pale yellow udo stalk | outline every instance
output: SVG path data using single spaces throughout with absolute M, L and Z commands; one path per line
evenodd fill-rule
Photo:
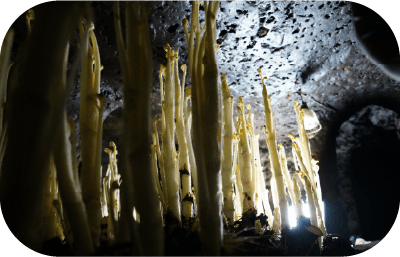
M 14 37 L 14 30 L 10 28 L 5 37 L 1 48 L 0 59 L 0 134 L 2 139 L 1 141 L 0 148 L 2 148 L 4 140 L 4 136 L 3 135 L 5 131 L 3 121 L 4 117 L 3 116 L 3 110 L 5 106 L 7 98 L 7 84 L 9 71 L 11 67 L 10 59 L 11 49 Z
M 206 15 L 206 30 L 204 36 L 198 26 L 191 28 L 191 33 L 190 37 L 196 33 L 196 40 L 193 55 L 193 63 L 192 68 L 189 64 L 189 70 L 191 70 L 192 88 L 194 146 L 194 151 L 198 174 L 198 182 L 197 195 L 200 224 L 200 237 L 207 255 L 219 255 L 222 243 L 222 226 L 221 175 L 221 122 L 220 118 L 221 102 L 219 95 L 219 79 L 218 68 L 216 60 L 216 14 L 218 10 L 219 1 L 205 3 L 204 8 Z M 198 11 L 198 1 L 192 5 L 192 14 L 194 18 L 197 15 Z M 193 47 L 190 41 L 188 47 Z
M 4 154 L 7 143 L 7 135 L 6 137 L 7 129 L 7 121 L 3 122 L 4 118 L 3 114 L 3 110 L 5 106 L 7 98 L 7 85 L 9 72 L 11 67 L 10 60 L 11 49 L 14 36 L 14 30 L 10 28 L 5 37 L 1 48 L 0 59 L 0 181 L 1 179 L 1 168 Z M 0 190 L 0 196 L 1 194 L 1 188 Z
M 195 165 L 195 161 L 192 143 L 191 133 L 192 127 L 192 108 L 191 106 L 189 110 L 187 103 L 192 100 L 190 100 L 192 94 L 191 87 L 187 87 L 186 89 L 185 87 L 185 98 L 184 102 L 185 108 L 184 107 L 185 117 L 185 133 L 187 145 L 190 164 L 190 166 L 192 177 L 195 190 L 198 188 L 198 183 L 197 166 Z M 195 193 L 191 196 L 193 196 L 193 210 L 196 215 L 197 213 L 197 206 L 196 197 Z
M 257 179 L 259 194 L 258 192 L 258 197 L 261 198 L 262 203 L 263 203 L 265 214 L 267 215 L 269 224 L 272 225 L 273 223 L 273 216 L 269 202 L 268 191 L 266 188 L 264 176 L 262 172 L 261 159 L 259 153 L 259 135 L 257 134 L 255 138 L 256 160 L 256 169 L 258 169 L 258 174 L 256 178 Z
M 304 164 L 303 158 L 300 151 L 298 144 L 299 139 L 295 137 L 291 134 L 289 134 L 289 136 L 292 140 L 292 148 L 294 148 L 296 152 L 296 156 L 299 163 L 298 163 L 301 169 L 302 175 L 303 173 L 302 177 L 306 191 L 307 195 L 308 203 L 310 209 L 311 225 L 316 226 L 317 228 L 318 224 L 317 217 L 315 206 L 315 202 L 313 196 L 313 194 L 311 188 L 312 186 L 310 180 L 307 175 L 306 173 L 307 169 L 305 165 Z
M 255 209 L 255 191 L 254 187 L 252 183 L 252 158 L 250 143 L 251 143 L 248 137 L 249 132 L 246 123 L 244 105 L 242 97 L 239 97 L 237 109 L 240 115 L 239 120 L 241 124 L 240 136 L 239 147 L 239 165 L 241 180 L 243 188 L 243 193 L 242 197 L 243 201 L 243 211 L 245 212 L 250 209 Z
M 55 237 L 59 237 L 62 241 L 64 238 L 64 236 L 61 224 L 61 218 L 57 211 L 56 207 L 53 204 L 54 201 L 58 201 L 58 190 L 57 181 L 56 168 L 54 162 L 54 158 L 52 154 L 49 164 L 49 168 L 47 172 L 47 176 L 45 190 L 45 210 L 43 220 L 43 241 L 49 240 Z
M 123 77 L 125 102 L 124 109 L 124 125 L 123 168 L 121 175 L 124 180 L 121 186 L 122 197 L 121 223 L 128 228 L 116 234 L 124 237 L 123 241 L 132 240 L 134 246 L 133 253 L 140 255 L 163 255 L 164 244 L 162 222 L 159 212 L 159 202 L 151 171 L 150 126 L 150 96 L 152 85 L 152 54 L 149 36 L 148 17 L 149 6 L 142 2 L 126 2 L 125 11 L 125 41 L 122 34 L 119 13 L 119 4 L 117 1 L 114 5 L 114 16 L 119 59 Z M 140 227 L 133 221 L 133 205 L 140 215 Z M 116 236 L 116 241 L 120 240 Z
M 275 128 L 274 120 L 272 111 L 271 100 L 268 96 L 266 87 L 264 83 L 264 77 L 262 76 L 261 69 L 258 69 L 260 75 L 263 87 L 263 91 L 262 91 L 264 102 L 266 125 L 264 128 L 266 139 L 272 163 L 272 170 L 276 183 L 279 199 L 279 203 L 281 215 L 282 229 L 289 227 L 289 221 L 288 204 L 286 199 L 285 188 L 281 167 L 279 161 L 278 153 L 276 145 Z
M 174 50 L 172 50 L 167 43 L 163 48 L 166 52 L 167 62 L 165 74 L 165 99 L 162 105 L 163 110 L 165 114 L 165 132 L 162 133 L 162 147 L 167 194 L 168 202 L 168 213 L 175 219 L 177 223 L 181 223 L 181 212 L 179 196 L 179 173 L 176 172 L 176 167 L 180 163 L 176 164 L 176 152 L 174 135 L 175 133 L 175 96 L 174 73 L 174 61 L 175 55 Z
M 299 218 L 300 216 L 304 216 L 303 211 L 303 202 L 301 198 L 301 194 L 300 189 L 298 185 L 298 182 L 295 176 L 292 177 L 293 186 L 293 190 L 295 195 L 295 199 L 293 200 L 297 203 L 295 206 L 295 210 L 296 218 Z
M 100 64 L 100 57 L 97 42 L 93 30 L 95 25 L 87 24 L 83 18 L 80 24 L 79 23 L 81 56 L 81 91 L 79 123 L 80 127 L 82 151 L 81 149 L 82 163 L 82 193 L 88 214 L 89 224 L 91 230 L 93 243 L 96 248 L 100 246 L 101 203 L 100 201 L 101 175 L 101 146 L 98 145 L 99 138 L 102 134 L 101 126 L 102 122 L 102 115 L 103 109 L 100 109 L 100 72 L 102 68 Z
M 175 53 L 174 66 L 175 97 L 175 111 L 176 129 L 176 133 L 178 141 L 179 151 L 179 171 L 181 179 L 182 191 L 181 197 L 182 209 L 182 213 L 183 217 L 187 218 L 192 217 L 193 213 L 193 199 L 191 189 L 191 168 L 189 160 L 188 150 L 186 137 L 185 132 L 186 128 L 184 122 L 184 117 L 183 117 L 185 105 L 184 104 L 184 94 L 186 70 L 186 65 L 182 65 L 183 74 L 182 85 L 179 80 L 178 57 L 178 49 Z
M 234 221 L 235 213 L 235 209 L 233 196 L 234 192 L 234 182 L 233 165 L 235 165 L 232 159 L 233 155 L 234 155 L 233 150 L 233 98 L 230 93 L 226 79 L 226 75 L 221 73 L 222 89 L 223 92 L 224 128 L 223 156 L 222 163 L 222 187 L 224 200 L 223 201 L 223 210 L 226 217 L 232 226 Z
M 290 199 L 291 197 L 292 204 L 296 211 L 297 207 L 297 203 L 295 200 L 295 195 L 292 182 L 287 165 L 286 155 L 285 150 L 282 144 L 280 143 L 278 144 L 279 148 L 279 154 L 281 166 L 281 168 L 283 172 L 286 183 L 286 185 L 288 188 Z

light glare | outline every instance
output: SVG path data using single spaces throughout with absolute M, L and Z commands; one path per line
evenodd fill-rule
M 289 219 L 290 227 L 293 228 L 297 226 L 297 222 L 295 212 L 294 206 L 290 204 L 289 209 Z M 305 217 L 310 218 L 309 205 L 306 203 L 304 203 L 303 206 L 303 213 Z M 325 209 L 323 201 L 321 206 L 322 212 L 322 218 L 325 224 Z
M 291 228 L 293 228 L 297 226 L 297 223 L 295 214 L 295 210 L 293 205 L 289 206 L 289 221 Z

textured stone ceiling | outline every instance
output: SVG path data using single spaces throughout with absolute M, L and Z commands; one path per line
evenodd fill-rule
M 305 2 L 267 1 L 221 1 L 217 19 L 217 40 L 221 47 L 217 56 L 220 73 L 227 73 L 227 80 L 236 105 L 239 96 L 243 96 L 245 104 L 250 103 L 255 114 L 256 133 L 260 133 L 261 158 L 265 171 L 269 171 L 265 138 L 261 129 L 265 122 L 261 83 L 257 71 L 261 66 L 264 76 L 269 77 L 266 82 L 268 93 L 271 97 L 276 125 L 277 141 L 285 146 L 290 166 L 294 165 L 291 161 L 291 145 L 288 133 L 297 134 L 297 125 L 292 101 L 301 99 L 298 90 L 302 91 L 303 99 L 317 114 L 324 128 L 311 142 L 313 156 L 320 158 L 330 127 L 338 120 L 338 116 L 346 113 L 353 104 L 372 97 L 379 93 L 383 97 L 389 95 L 393 97 L 399 94 L 399 84 L 387 76 L 362 53 L 355 38 L 350 3 L 341 1 L 309 1 Z M 113 8 L 111 2 L 93 2 L 95 21 L 95 32 L 100 48 L 101 62 L 104 66 L 101 81 L 101 90 L 106 98 L 103 146 L 107 147 L 110 140 L 117 142 L 122 128 L 123 86 L 118 60 L 113 21 Z M 187 50 L 186 39 L 181 22 L 186 16 L 190 26 L 191 5 L 189 1 L 149 2 L 152 7 L 149 17 L 151 39 L 153 50 L 154 83 L 152 93 L 152 112 L 153 118 L 161 115 L 160 94 L 158 74 L 160 64 L 166 64 L 165 52 L 162 46 L 167 43 L 174 49 L 179 49 L 180 63 L 187 63 Z M 77 120 L 79 112 L 79 79 L 69 98 L 68 114 Z M 109 163 L 107 154 L 103 152 L 103 164 Z M 204 21 L 204 11 L 200 9 L 200 18 Z M 186 77 L 186 86 L 190 86 L 190 76 Z M 266 172 L 268 181 L 271 172 Z M 71 46 L 72 56 L 75 48 Z
M 243 96 L 245 103 L 251 103 L 258 128 L 265 123 L 263 112 L 262 88 L 257 69 L 261 67 L 264 75 L 268 76 L 267 87 L 274 109 L 278 141 L 286 141 L 288 132 L 295 132 L 297 128 L 293 106 L 294 99 L 300 100 L 300 96 L 296 93 L 299 89 L 312 100 L 304 98 L 313 108 L 321 118 L 328 118 L 330 112 L 341 108 L 341 99 L 347 99 L 356 88 L 350 84 L 355 83 L 360 87 L 369 79 L 382 75 L 360 52 L 356 44 L 353 30 L 350 6 L 345 2 L 272 2 L 268 1 L 256 2 L 233 1 L 229 2 L 222 1 L 217 18 L 218 38 L 221 48 L 217 55 L 220 72 L 226 73 L 229 86 L 236 101 L 239 96 Z M 187 53 L 186 40 L 181 23 L 182 18 L 190 16 L 191 5 L 187 2 L 167 3 L 153 2 L 154 7 L 151 16 L 152 41 L 154 45 L 155 72 L 158 72 L 158 63 L 165 63 L 165 54 L 161 46 L 167 42 L 174 48 L 180 49 L 181 63 L 187 63 Z M 158 79 L 155 73 L 155 89 L 153 107 L 156 115 L 160 111 Z M 376 73 L 365 77 L 366 73 Z M 189 78 L 186 85 L 190 85 Z
M 232 94 L 237 102 L 238 96 L 243 96 L 245 103 L 251 103 L 255 115 L 256 129 L 260 129 L 265 122 L 261 82 L 258 75 L 257 69 L 261 67 L 264 75 L 268 77 L 267 88 L 273 104 L 276 124 L 278 142 L 287 142 L 287 133 L 296 131 L 297 126 L 293 105 L 294 99 L 301 99 L 296 92 L 300 89 L 306 94 L 322 102 L 326 99 L 332 102 L 333 98 L 325 99 L 335 91 L 337 86 L 328 91 L 321 88 L 319 81 L 331 71 L 338 70 L 331 82 L 345 77 L 350 73 L 342 70 L 355 42 L 352 32 L 350 6 L 343 2 L 249 2 L 239 1 L 228 2 L 222 1 L 217 17 L 218 41 L 221 47 L 217 56 L 220 72 L 227 74 L 227 80 Z M 186 2 L 172 3 L 155 3 L 151 18 L 152 39 L 155 49 L 154 57 L 157 63 L 165 63 L 165 54 L 161 47 L 164 43 L 169 43 L 172 47 L 180 50 L 181 62 L 186 63 L 187 57 L 186 39 L 181 24 L 181 19 L 190 15 L 190 3 Z M 160 110 L 159 101 L 154 101 L 154 110 Z M 153 98 L 158 100 L 158 87 Z M 318 107 L 317 112 L 326 112 L 322 107 Z M 190 79 L 186 82 L 190 86 Z

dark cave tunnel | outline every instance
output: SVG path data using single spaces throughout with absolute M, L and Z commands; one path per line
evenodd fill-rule
M 337 140 L 337 149 L 338 169 L 340 181 L 339 186 L 342 196 L 342 204 L 348 217 L 348 235 L 362 238 L 369 241 L 383 239 L 391 229 L 396 219 L 398 212 L 399 193 L 396 189 L 398 185 L 398 175 L 396 171 L 400 165 L 398 154 L 400 150 L 399 129 L 398 115 L 393 111 L 377 106 L 367 106 L 342 124 Z
M 378 128 L 374 134 L 374 141 L 366 142 L 359 148 L 352 152 L 352 160 L 351 165 L 353 172 L 353 176 L 357 178 L 353 180 L 354 195 L 357 200 L 356 207 L 359 213 L 361 233 L 365 239 L 372 240 L 384 238 L 393 225 L 398 213 L 398 192 L 393 190 L 398 183 L 396 174 L 392 174 L 400 164 L 397 154 L 400 150 L 400 144 L 395 133 L 386 131 Z

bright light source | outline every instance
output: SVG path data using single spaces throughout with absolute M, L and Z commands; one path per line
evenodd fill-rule
M 295 214 L 295 210 L 293 205 L 289 206 L 289 221 L 291 228 L 293 228 L 297 226 L 296 216 Z
M 297 226 L 297 222 L 295 212 L 294 206 L 290 204 L 289 209 L 289 219 L 290 227 L 293 228 Z M 303 213 L 305 217 L 310 218 L 309 206 L 307 203 L 303 203 Z M 324 204 L 322 201 L 322 207 L 321 205 L 322 213 L 322 218 L 325 224 L 325 211 Z
M 309 207 L 307 203 L 304 203 L 303 206 L 303 212 L 304 216 L 310 218 L 310 216 Z
M 302 110 L 304 114 L 304 127 L 305 127 L 308 138 L 312 138 L 320 131 L 322 127 L 315 112 L 313 110 L 306 108 L 302 108 Z

